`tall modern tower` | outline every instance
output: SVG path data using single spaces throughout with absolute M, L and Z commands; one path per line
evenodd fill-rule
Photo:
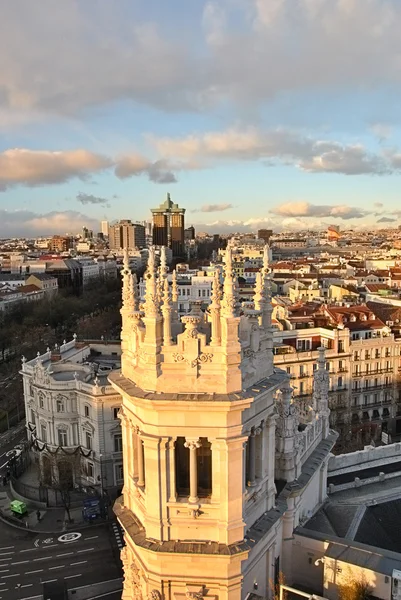
M 270 280 L 267 245 L 264 266 L 258 274 L 254 299 L 239 307 L 230 246 L 227 250 L 223 289 L 216 272 L 208 315 L 203 314 L 195 301 L 191 314 L 177 319 L 178 288 L 175 273 L 170 287 L 163 264 L 156 270 L 154 247 L 149 250 L 145 302 L 139 306 L 136 280 L 129 270 L 128 252 L 124 258 L 122 320 L 122 370 L 109 375 L 109 381 L 122 397 L 120 413 L 123 436 L 124 480 L 123 496 L 116 501 L 114 510 L 123 528 L 126 545 L 122 552 L 124 571 L 123 600 L 243 600 L 251 594 L 272 598 L 271 582 L 278 583 L 282 570 L 288 584 L 292 583 L 293 530 L 304 516 L 314 510 L 326 497 L 327 462 L 336 437 L 328 428 L 328 375 L 323 347 L 319 350 L 313 404 L 302 425 L 287 374 L 273 367 Z
M 180 257 L 184 256 L 184 221 L 185 209 L 181 208 L 176 204 L 171 201 L 170 194 L 167 194 L 167 198 L 165 202 L 161 204 L 158 208 L 151 209 L 153 220 L 153 244 L 157 246 L 166 246 L 172 249 L 173 257 Z

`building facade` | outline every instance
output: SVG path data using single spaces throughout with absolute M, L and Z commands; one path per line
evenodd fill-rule
M 113 497 L 121 487 L 123 482 L 122 451 L 122 436 L 118 413 L 120 406 L 120 397 L 107 382 L 109 372 L 120 365 L 120 346 L 78 343 L 75 339 L 43 354 L 30 361 L 23 360 L 21 372 L 23 380 L 27 432 L 38 467 L 40 484 L 50 487 L 84 488 L 94 488 L 101 492 L 107 491 Z
M 132 250 L 137 249 L 141 249 L 146 247 L 146 243 L 145 228 L 142 224 L 134 223 L 130 220 L 120 220 L 117 224 L 109 226 L 109 246 L 110 250 L 120 250 L 127 248 Z
M 240 316 L 231 250 L 227 252 L 222 292 L 217 276 L 214 281 L 212 299 L 207 315 L 197 310 L 178 320 L 176 292 L 170 289 L 165 274 L 156 270 L 154 249 L 150 248 L 144 302 L 140 307 L 127 256 L 123 273 L 122 338 L 122 369 L 108 376 L 110 383 L 122 398 L 121 416 L 123 433 L 124 479 L 123 496 L 115 503 L 115 511 L 124 531 L 126 545 L 122 552 L 124 571 L 123 599 L 153 598 L 238 600 L 256 592 L 263 598 L 272 598 L 271 581 L 278 583 L 281 571 L 290 573 L 293 529 L 308 511 L 313 511 L 326 497 L 327 460 L 337 435 L 328 428 L 327 383 L 324 349 L 320 351 L 315 381 L 313 413 L 301 424 L 287 374 L 273 365 L 270 289 L 267 254 L 258 278 L 253 302 L 246 303 Z
M 306 316 L 303 308 L 289 316 L 288 311 L 278 310 L 274 335 L 274 363 L 290 375 L 294 393 L 303 402 L 306 411 L 311 404 L 314 367 L 320 345 L 327 348 L 327 367 L 329 375 L 329 388 L 330 424 L 339 434 L 337 450 L 347 451 L 361 448 L 373 440 L 380 441 L 382 432 L 395 436 L 401 435 L 401 388 L 399 378 L 401 367 L 401 339 L 394 336 L 389 327 L 379 320 L 369 308 L 363 305 L 356 305 L 352 307 L 324 306 Z
M 165 202 L 161 204 L 158 208 L 151 209 L 153 224 L 153 245 L 158 246 L 165 246 L 171 249 L 173 253 L 173 257 L 181 257 L 185 255 L 185 249 L 184 242 L 185 238 L 184 229 L 184 221 L 185 209 L 179 207 L 178 204 L 172 202 L 169 194 L 167 194 L 167 198 Z

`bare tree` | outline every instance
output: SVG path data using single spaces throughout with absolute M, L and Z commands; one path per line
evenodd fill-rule
M 362 573 L 355 573 L 349 568 L 348 571 L 344 578 L 343 582 L 338 584 L 338 594 L 339 600 L 370 600 L 373 589 L 366 579 L 365 575 Z

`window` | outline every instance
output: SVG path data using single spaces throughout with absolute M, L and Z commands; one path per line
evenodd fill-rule
M 367 350 L 365 350 L 365 360 L 369 360 L 370 358 L 370 352 Z
M 313 371 L 315 372 L 317 369 L 317 364 L 315 363 L 313 363 Z
M 300 367 L 300 375 L 298 376 L 303 377 L 305 376 L 305 372 L 304 367 L 302 364 Z
M 344 364 L 342 360 L 340 360 L 339 363 L 339 370 L 341 373 L 344 369 Z
M 62 447 L 63 446 L 67 446 L 67 430 L 65 429 L 59 429 L 58 432 L 58 445 Z
M 94 467 L 93 463 L 89 462 L 87 462 L 87 475 L 88 477 L 93 479 L 94 477 Z
M 338 343 L 338 351 L 339 353 L 343 353 L 345 351 L 344 348 L 344 341 L 340 340 Z
M 114 435 L 114 452 L 122 452 L 122 435 L 120 434 L 116 435 Z
M 200 438 L 201 444 L 197 451 L 198 480 L 198 497 L 207 497 L 211 495 L 212 491 L 212 458 L 211 443 L 205 438 Z
M 291 367 L 286 367 L 286 370 L 287 374 L 291 375 Z
M 59 413 L 65 412 L 64 401 L 61 399 L 57 399 L 56 404 L 56 411 Z
M 311 340 L 297 340 L 297 351 L 301 351 L 301 352 L 305 351 L 309 351 L 311 348 Z
M 340 389 L 343 385 L 343 379 L 342 377 L 338 377 L 337 387 L 338 386 Z
M 84 406 L 84 411 L 85 417 L 90 417 L 90 407 L 87 405 Z
M 189 449 L 185 447 L 185 437 L 178 437 L 175 443 L 175 455 L 176 477 L 176 482 L 177 494 L 180 496 L 185 496 L 189 495 Z
M 31 408 L 31 422 L 35 427 L 36 423 L 36 417 L 35 413 Z
M 92 434 L 88 432 L 85 432 L 85 444 L 87 449 L 92 449 Z
M 359 359 L 359 354 L 356 350 L 354 353 L 354 361 L 358 361 Z
M 364 405 L 367 405 L 368 403 L 368 396 L 366 395 L 364 395 Z
M 43 442 L 47 442 L 47 428 L 45 424 L 41 424 L 41 441 Z
M 304 391 L 304 382 L 300 382 L 300 395 L 303 395 Z
M 115 465 L 115 474 L 116 482 L 121 482 L 123 479 L 123 466 L 122 464 L 119 464 Z
M 113 415 L 114 419 L 118 419 L 119 409 L 120 408 L 113 408 Z
M 39 406 L 42 410 L 44 407 L 44 399 L 42 395 L 40 395 L 39 398 Z

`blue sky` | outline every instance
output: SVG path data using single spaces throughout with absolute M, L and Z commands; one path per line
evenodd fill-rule
M 137 220 L 149 218 L 150 208 L 162 202 L 169 191 L 173 199 L 187 209 L 187 223 L 209 232 L 256 229 L 262 226 L 293 230 L 338 224 L 343 228 L 398 226 L 401 221 L 401 111 L 399 103 L 401 78 L 401 3 L 397 0 L 222 0 L 190 2 L 183 0 L 123 0 L 113 3 L 92 0 L 42 1 L 16 0 L 4 3 L 0 25 L 0 236 L 78 232 L 84 224 L 97 230 L 99 220 L 126 218 Z

